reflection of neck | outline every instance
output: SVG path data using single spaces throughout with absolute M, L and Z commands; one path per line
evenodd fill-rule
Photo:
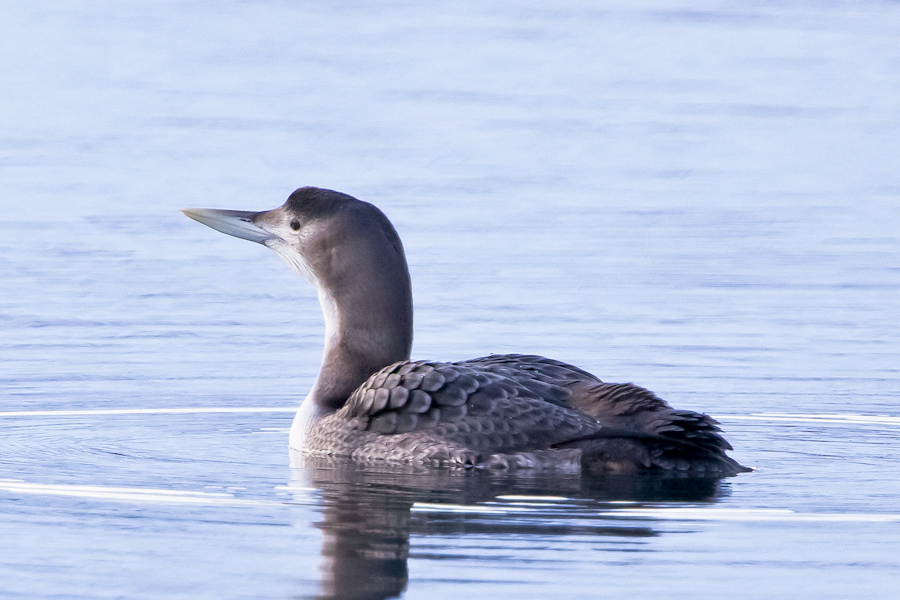
M 332 599 L 383 599 L 396 597 L 405 590 L 408 579 L 407 559 L 409 551 L 410 503 L 380 494 L 355 498 L 330 499 L 326 493 L 323 523 L 319 524 L 323 532 L 322 561 L 322 597 Z

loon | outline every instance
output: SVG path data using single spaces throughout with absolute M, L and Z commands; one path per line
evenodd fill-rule
M 411 361 L 413 310 L 410 276 L 401 240 L 388 218 L 376 206 L 340 192 L 307 186 L 294 191 L 280 208 L 259 212 L 211 209 L 182 209 L 187 216 L 218 231 L 268 246 L 316 288 L 325 323 L 325 348 L 320 372 L 292 422 L 289 447 L 305 456 L 350 460 L 355 463 L 498 469 L 569 469 L 581 473 L 626 474 L 646 472 L 675 472 L 691 476 L 726 477 L 748 470 L 725 453 L 733 447 L 721 436 L 717 421 L 704 414 L 674 408 L 648 390 L 633 384 L 606 383 L 578 367 L 536 355 L 493 355 L 457 362 Z

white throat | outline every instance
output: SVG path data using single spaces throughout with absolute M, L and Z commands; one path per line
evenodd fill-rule
M 301 255 L 288 245 L 284 244 L 272 244 L 268 246 L 274 250 L 294 271 L 303 277 L 315 287 L 324 319 L 325 331 L 323 362 L 329 350 L 339 343 L 340 320 L 336 302 L 327 292 L 324 287 Z M 290 432 L 289 447 L 296 450 L 302 450 L 309 433 L 321 419 L 329 412 L 315 402 L 315 398 L 319 383 L 318 376 L 310 391 L 301 404 L 293 420 Z
M 289 448 L 296 450 L 303 450 L 306 438 L 321 418 L 328 413 L 314 401 L 316 386 L 314 383 L 313 388 L 304 400 L 294 417 L 291 428 L 289 438 Z

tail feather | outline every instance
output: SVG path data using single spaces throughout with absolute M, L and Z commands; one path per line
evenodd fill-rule
M 707 415 L 691 411 L 674 409 L 649 390 L 632 384 L 597 383 L 584 386 L 575 393 L 572 400 L 574 407 L 598 419 L 604 427 L 598 434 L 567 442 L 563 446 L 582 448 L 585 463 L 621 471 L 643 467 L 697 473 L 730 475 L 749 470 L 724 454 L 733 447 L 722 437 L 718 422 Z

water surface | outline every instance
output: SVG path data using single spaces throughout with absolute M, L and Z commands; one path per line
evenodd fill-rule
M 422 6 L 414 4 L 96 2 L 8 6 L 0 23 L 0 256 L 0 596 L 35 598 L 280 598 L 403 594 L 403 598 L 552 597 L 894 598 L 900 582 L 900 449 L 900 210 L 900 7 L 895 3 L 783 3 L 648 2 Z M 313 291 L 266 249 L 217 234 L 182 217 L 180 206 L 272 209 L 300 184 L 335 188 L 380 205 L 398 228 L 409 256 L 416 306 L 415 358 L 455 360 L 502 352 L 537 353 L 572 362 L 609 381 L 634 381 L 676 404 L 718 417 L 739 461 L 758 470 L 719 482 L 367 472 L 327 465 L 290 466 L 286 437 L 293 410 L 312 384 L 321 356 L 322 321 Z

